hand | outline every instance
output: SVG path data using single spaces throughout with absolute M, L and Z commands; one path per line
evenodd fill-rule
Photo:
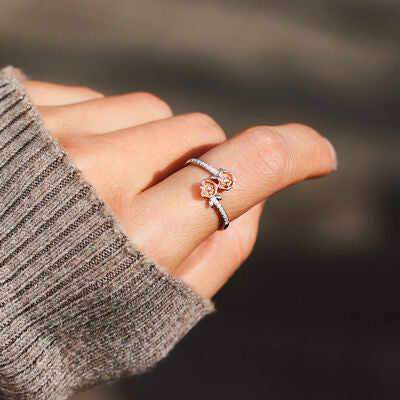
M 24 85 L 43 118 L 48 130 L 58 141 L 119 220 L 134 243 L 148 256 L 185 282 L 204 297 L 212 297 L 250 254 L 255 242 L 264 200 L 275 192 L 302 180 L 325 175 L 337 167 L 336 155 L 331 144 L 311 128 L 297 123 L 273 127 L 266 126 L 252 127 L 227 140 L 221 127 L 209 116 L 199 113 L 174 116 L 169 106 L 151 93 L 137 93 L 107 97 L 90 89 L 69 87 L 25 80 Z M 199 185 L 202 179 L 209 177 L 209 173 L 196 166 L 183 167 L 186 160 L 197 157 L 235 173 L 237 180 L 236 186 L 231 191 L 223 193 L 222 203 L 232 222 L 227 231 L 217 231 L 220 222 L 219 216 L 200 195 Z

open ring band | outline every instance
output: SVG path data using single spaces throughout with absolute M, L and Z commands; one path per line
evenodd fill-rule
M 218 190 L 228 191 L 234 187 L 236 179 L 232 172 L 222 169 L 217 169 L 206 162 L 199 159 L 194 158 L 188 160 L 186 164 L 196 165 L 206 170 L 212 174 L 211 179 L 205 179 L 200 183 L 201 194 L 203 198 L 208 198 L 210 207 L 216 209 L 221 216 L 223 223 L 223 229 L 226 229 L 229 225 L 229 218 L 225 210 L 221 204 L 222 197 L 218 194 Z

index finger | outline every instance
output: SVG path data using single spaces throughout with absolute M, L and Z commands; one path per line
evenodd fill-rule
M 311 128 L 298 124 L 290 124 L 276 127 L 257 127 L 248 129 L 205 153 L 201 158 L 217 168 L 221 167 L 233 172 L 236 177 L 236 186 L 228 192 L 223 192 L 221 202 L 231 221 L 274 193 L 290 185 L 305 179 L 324 175 L 336 168 L 336 156 L 332 146 L 328 141 Z M 144 192 L 133 201 L 133 207 L 127 220 L 127 229 L 134 241 L 150 256 L 173 271 L 192 250 L 216 230 L 220 225 L 220 217 L 200 196 L 199 183 L 210 176 L 208 172 L 196 166 L 189 165 Z

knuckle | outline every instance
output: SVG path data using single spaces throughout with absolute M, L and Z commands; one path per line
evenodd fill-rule
M 269 126 L 258 126 L 247 129 L 243 133 L 248 136 L 248 140 L 250 152 L 250 156 L 252 159 L 252 163 L 256 169 L 262 168 L 265 172 L 269 180 L 276 181 L 280 181 L 293 166 L 294 158 L 284 137 L 281 133 L 274 128 Z
M 198 127 L 200 132 L 204 133 L 205 132 L 211 140 L 215 140 L 219 142 L 222 142 L 226 140 L 226 134 L 222 128 L 212 117 L 207 114 L 200 112 L 194 112 L 187 115 L 193 122 L 194 125 Z
M 284 126 L 295 129 L 301 131 L 299 130 L 303 131 L 312 130 L 312 128 L 305 124 L 297 122 L 289 122 L 285 124 L 284 125 Z
M 148 104 L 155 113 L 159 116 L 165 117 L 169 117 L 173 115 L 173 113 L 171 107 L 163 100 L 156 95 L 152 93 L 148 92 L 141 92 L 134 94 L 137 96 L 141 98 L 144 103 Z
M 316 130 L 309 126 L 304 124 L 295 122 L 293 122 L 285 124 L 285 127 L 287 127 L 294 131 L 298 132 L 302 134 L 310 136 L 314 138 L 320 138 L 321 136 Z

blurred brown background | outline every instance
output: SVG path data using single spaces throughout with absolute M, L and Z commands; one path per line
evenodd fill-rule
M 399 186 L 400 24 L 400 1 L 396 0 L 185 0 L 143 0 L 139 1 L 73 0 L 2 0 L 0 4 L 0 65 L 12 64 L 20 67 L 35 79 L 90 86 L 108 94 L 141 90 L 154 92 L 169 103 L 176 113 L 199 111 L 211 114 L 230 135 L 248 126 L 296 121 L 310 124 L 332 140 L 339 154 L 339 170 L 326 179 L 310 181 L 286 190 L 267 201 L 257 246 L 250 259 L 215 300 L 220 313 L 201 323 L 156 370 L 146 375 L 83 394 L 79 398 L 87 400 L 128 399 L 290 399 L 400 399 L 399 240 Z

